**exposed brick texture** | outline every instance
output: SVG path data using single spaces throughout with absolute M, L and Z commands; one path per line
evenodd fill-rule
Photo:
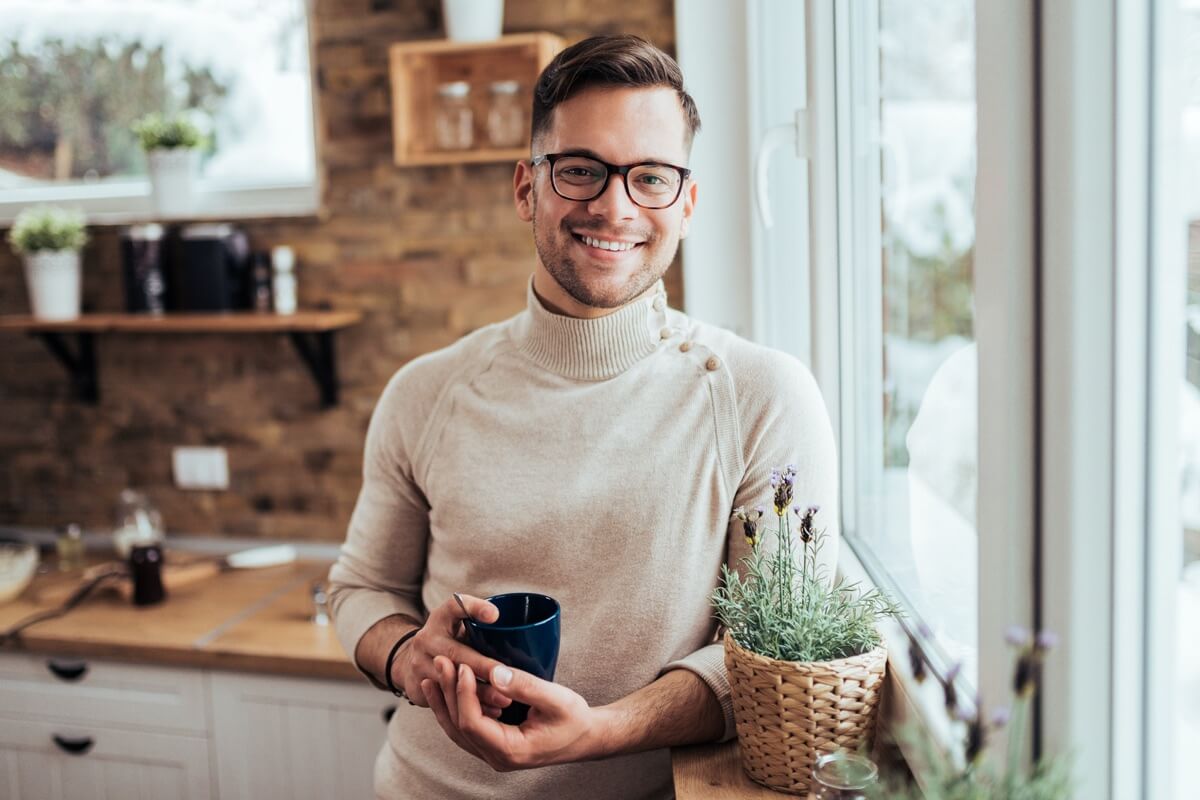
M 438 0 L 317 0 L 313 21 L 325 191 L 321 219 L 243 221 L 256 250 L 287 243 L 297 250 L 301 307 L 361 308 L 365 322 L 337 337 L 342 390 L 340 407 L 319 411 L 316 390 L 286 338 L 266 335 L 104 335 L 97 338 L 101 403 L 94 408 L 72 400 L 64 373 L 38 340 L 8 332 L 0 335 L 0 524 L 56 526 L 75 520 L 91 531 L 112 527 L 116 496 L 126 485 L 143 489 L 161 510 L 170 531 L 196 534 L 341 541 L 360 485 L 362 444 L 371 409 L 388 378 L 407 361 L 520 309 L 534 256 L 530 230 L 512 212 L 510 165 L 398 169 L 392 165 L 386 46 L 394 41 L 443 36 Z M 507 0 L 505 32 L 549 30 L 574 41 L 598 32 L 635 32 L 674 52 L 672 0 Z M 85 253 L 84 305 L 90 310 L 121 311 L 122 289 L 116 229 L 95 229 Z M 228 449 L 232 485 L 228 492 L 186 492 L 172 486 L 170 452 L 173 445 L 219 445 Z M 27 313 L 26 291 L 19 263 L 6 245 L 0 245 L 0 314 Z M 674 306 L 683 302 L 678 263 L 666 279 Z

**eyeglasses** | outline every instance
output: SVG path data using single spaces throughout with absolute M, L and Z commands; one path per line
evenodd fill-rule
M 615 174 L 622 176 L 627 195 L 634 204 L 647 209 L 664 209 L 674 204 L 680 196 L 684 181 L 692 174 L 690 169 L 673 165 L 650 162 L 621 166 L 611 164 L 586 156 L 569 153 L 556 153 L 537 156 L 532 159 L 532 166 L 536 167 L 545 162 L 550 164 L 552 188 L 561 198 L 576 201 L 591 201 L 606 191 L 610 178 Z

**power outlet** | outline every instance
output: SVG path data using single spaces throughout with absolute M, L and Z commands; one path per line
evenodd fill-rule
M 223 447 L 181 447 L 172 448 L 174 484 L 181 489 L 206 490 L 227 490 L 229 486 L 229 475 L 227 453 Z

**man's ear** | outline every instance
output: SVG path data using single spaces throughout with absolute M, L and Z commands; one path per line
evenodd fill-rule
M 528 160 L 522 159 L 516 164 L 513 181 L 514 189 L 514 202 L 518 217 L 525 222 L 531 222 L 533 218 L 533 200 L 532 195 L 535 172 Z
M 683 198 L 684 204 L 680 230 L 680 238 L 686 238 L 690 229 L 690 220 L 693 214 L 698 195 L 697 183 L 691 179 L 685 188 Z

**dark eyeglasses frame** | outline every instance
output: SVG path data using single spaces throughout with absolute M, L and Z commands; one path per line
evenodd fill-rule
M 564 199 L 579 202 L 589 202 L 604 194 L 611 179 L 614 174 L 620 175 L 627 195 L 634 204 L 650 210 L 662 210 L 673 206 L 678 200 L 682 193 L 683 186 L 692 173 L 690 169 L 667 163 L 650 161 L 626 165 L 610 164 L 587 153 L 571 152 L 536 155 L 531 161 L 531 166 L 536 168 L 542 163 L 549 163 L 551 167 L 550 175 L 552 187 L 557 195 Z M 586 198 L 567 197 L 558 188 L 554 175 L 553 166 L 556 161 L 565 157 L 586 158 L 603 166 L 606 171 L 604 180 L 595 194 Z M 628 173 L 635 168 L 647 166 L 667 167 L 679 173 L 680 179 L 675 196 L 666 205 L 656 206 L 648 206 L 634 198 L 628 184 Z

